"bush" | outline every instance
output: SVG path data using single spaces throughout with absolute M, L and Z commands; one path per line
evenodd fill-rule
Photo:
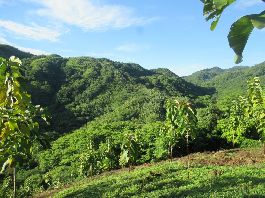
M 79 175 L 78 171 L 78 167 L 72 166 L 60 166 L 56 167 L 44 175 L 44 180 L 47 185 L 52 186 L 55 188 L 57 188 L 63 185 L 75 180 L 76 179 L 78 179 Z
M 34 192 L 40 191 L 44 190 L 44 182 L 43 178 L 41 174 L 35 174 L 33 175 L 32 175 L 25 179 L 24 183 L 23 188 L 27 193 L 32 194 Z
M 262 147 L 262 142 L 258 140 L 249 139 L 245 139 L 245 141 L 244 139 L 240 146 L 240 148 L 257 148 Z
M 12 178 L 8 176 L 9 177 L 6 177 L 2 180 L 0 184 L 1 184 L 0 189 L 0 197 L 4 197 L 2 198 L 7 197 L 5 198 L 11 197 L 13 192 L 12 193 L 13 189 L 11 188 L 12 184 Z

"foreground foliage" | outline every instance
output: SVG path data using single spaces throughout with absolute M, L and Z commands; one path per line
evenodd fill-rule
M 217 126 L 222 130 L 222 136 L 226 138 L 229 141 L 233 143 L 233 145 L 241 143 L 246 137 L 250 139 L 259 139 L 264 143 L 265 135 L 265 96 L 261 87 L 259 78 L 256 77 L 248 82 L 248 91 L 246 96 L 241 96 L 234 100 L 233 100 L 227 116 L 224 118 L 219 120 Z M 265 155 L 265 149 L 264 152 Z
M 31 105 L 30 95 L 27 94 L 24 78 L 21 73 L 21 61 L 13 56 L 8 60 L 0 57 L 0 170 L 1 168 L 0 174 L 5 173 L 6 169 L 9 173 L 13 170 L 14 196 L 16 198 L 16 167 L 21 164 L 31 155 L 34 141 L 40 140 L 41 136 L 38 132 L 39 130 L 39 126 L 38 122 L 41 118 L 46 119 L 41 114 L 42 109 L 38 106 Z
M 265 26 L 265 9 L 263 12 L 256 14 L 252 14 L 243 16 L 231 25 L 230 31 L 228 35 L 228 39 L 230 47 L 233 49 L 236 55 L 235 58 L 235 63 L 239 63 L 243 61 L 243 56 L 242 54 L 247 42 L 249 37 L 254 29 L 254 28 L 263 29 Z M 211 30 L 214 30 L 216 27 L 222 14 L 226 8 L 230 6 L 238 0 L 201 0 L 204 4 L 204 6 L 203 13 L 207 21 L 211 20 L 212 21 L 211 26 Z M 265 3 L 265 1 L 264 0 L 260 0 L 260 1 Z

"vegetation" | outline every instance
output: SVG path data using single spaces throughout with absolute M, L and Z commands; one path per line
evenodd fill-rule
M 248 92 L 246 97 L 241 96 L 237 99 L 233 101 L 228 113 L 229 114 L 226 118 L 219 120 L 218 127 L 220 127 L 223 135 L 221 135 L 234 144 L 232 145 L 239 144 L 247 137 L 250 139 L 254 139 L 257 138 L 264 142 L 264 133 L 265 103 L 265 97 L 263 94 L 260 84 L 259 78 L 255 77 L 253 80 L 249 81 L 248 86 Z M 265 155 L 265 149 L 264 152 Z
M 265 26 L 265 9 L 263 12 L 256 14 L 252 14 L 244 16 L 243 16 L 231 25 L 230 31 L 228 35 L 228 39 L 230 47 L 233 49 L 236 55 L 235 58 L 235 63 L 239 63 L 243 61 L 243 56 L 242 54 L 247 42 L 249 37 L 254 29 L 254 28 L 263 29 Z M 235 2 L 237 1 L 235 0 L 199 0 L 204 3 L 204 6 L 203 13 L 207 21 L 212 20 L 211 26 L 211 30 L 215 29 L 224 10 Z M 260 0 L 263 1 L 265 4 L 265 0 Z
M 129 173 L 125 170 L 109 172 L 102 175 L 82 180 L 64 188 L 46 192 L 36 195 L 36 197 L 46 197 L 50 196 L 55 197 L 128 197 L 216 197 L 263 197 L 265 192 L 264 175 L 264 158 L 259 150 L 244 150 L 240 151 L 232 150 L 230 151 L 221 151 L 214 154 L 195 154 L 190 156 L 192 162 L 190 170 L 190 179 L 187 178 L 187 170 L 185 166 L 187 158 L 182 158 L 172 162 L 168 161 L 157 164 L 148 164 L 136 168 Z M 259 160 L 253 163 L 251 159 Z
M 27 157 L 27 162 L 18 164 L 17 179 L 18 188 L 17 197 L 28 197 L 34 193 L 46 190 L 60 188 L 73 182 L 78 182 L 87 177 L 93 178 L 97 175 L 116 169 L 128 167 L 132 174 L 131 182 L 133 183 L 123 195 L 119 190 L 111 192 L 104 190 L 104 185 L 113 185 L 103 179 L 101 184 L 94 180 L 60 196 L 86 196 L 96 192 L 96 197 L 101 195 L 108 196 L 133 196 L 136 191 L 142 192 L 144 197 L 161 193 L 167 196 L 174 195 L 167 192 L 185 195 L 179 189 L 170 187 L 163 191 L 162 184 L 168 185 L 159 175 L 165 172 L 165 180 L 170 181 L 172 171 L 170 167 L 174 167 L 180 172 L 172 178 L 179 181 L 179 186 L 189 190 L 190 196 L 194 195 L 191 188 L 198 189 L 202 182 L 195 177 L 209 169 L 215 170 L 213 164 L 202 167 L 198 164 L 194 164 L 192 158 L 187 157 L 184 164 L 175 163 L 173 158 L 187 155 L 194 152 L 211 151 L 235 147 L 252 147 L 257 146 L 259 151 L 264 139 L 264 97 L 261 86 L 263 79 L 257 77 L 264 75 L 264 64 L 248 68 L 236 68 L 226 71 L 217 68 L 200 72 L 184 79 L 165 69 L 147 70 L 135 64 L 128 64 L 116 62 L 106 59 L 97 59 L 88 57 L 70 58 L 63 58 L 57 55 L 37 56 L 23 59 L 23 65 L 18 76 L 29 89 L 34 106 L 38 104 L 47 108 L 51 118 L 49 127 L 42 122 L 33 126 L 40 129 L 41 134 L 48 134 L 51 147 L 47 149 L 38 143 L 32 144 L 32 140 L 39 138 L 31 133 L 27 148 L 31 148 L 32 157 Z M 200 196 L 215 196 L 207 191 L 217 189 L 218 196 L 230 195 L 235 190 L 236 186 L 225 192 L 217 187 L 224 178 L 213 185 L 209 174 L 202 177 L 210 182 Z M 0 174 L 0 197 L 10 197 L 12 179 L 10 173 Z M 241 79 L 242 87 L 247 85 L 246 79 L 249 79 L 248 89 L 234 88 L 241 96 L 230 92 L 229 87 L 222 89 L 231 101 L 226 103 L 221 91 L 221 84 L 231 83 L 236 79 Z M 171 158 L 172 164 L 167 163 L 157 172 L 151 168 L 149 172 L 138 173 L 133 170 L 135 166 L 159 162 Z M 240 169 L 252 172 L 254 167 L 238 167 L 238 173 L 228 173 L 228 177 L 243 178 Z M 33 107 L 27 111 L 22 110 L 21 114 L 29 112 L 27 118 L 35 121 L 35 107 L 31 104 L 26 107 Z M 115 189 L 127 188 L 126 177 L 117 176 L 116 180 L 125 182 L 119 187 L 113 184 Z M 101 190 L 85 190 L 83 194 L 74 191 L 83 190 L 91 185 L 98 186 Z M 248 191 L 249 195 L 254 195 L 254 187 L 260 188 L 260 182 L 256 182 Z M 151 177 L 151 185 L 156 181 L 159 187 L 149 188 L 144 187 Z M 264 179 L 256 171 L 257 181 Z M 224 165 L 224 170 L 229 172 L 230 168 Z M 153 180 L 153 171 L 157 180 Z M 31 127 L 29 131 L 35 132 Z M 258 190 L 258 194 L 264 191 Z M 10 138 L 6 141 L 10 143 Z
M 8 45 L 2 44 L 0 44 L 0 57 L 2 57 L 6 59 L 8 59 L 12 56 L 19 57 L 20 59 L 33 57 L 33 55 L 29 53 L 21 51 L 18 49 L 14 47 Z
M 109 121 L 126 121 L 134 119 L 146 123 L 154 121 L 162 121 L 165 116 L 164 102 L 168 97 L 179 96 L 186 96 L 194 98 L 200 95 L 212 94 L 213 90 L 207 88 L 203 88 L 187 82 L 170 71 L 165 69 L 147 70 L 138 65 L 115 62 L 105 59 L 98 59 L 86 57 L 74 58 L 67 59 L 56 55 L 42 57 L 36 57 L 24 60 L 25 75 L 30 83 L 29 88 L 33 103 L 48 108 L 52 115 L 51 126 L 50 131 L 55 131 L 61 134 L 66 133 L 79 128 L 86 123 L 99 117 L 103 116 Z
M 247 80 L 252 79 L 255 77 L 259 77 L 262 86 L 264 87 L 265 83 L 265 62 L 251 67 L 235 67 L 228 69 L 221 69 L 217 67 L 211 69 L 207 69 L 196 72 L 189 76 L 183 78 L 192 83 L 205 87 L 216 89 L 216 94 L 217 104 L 220 109 L 227 109 L 231 101 L 241 95 L 244 95 L 247 91 Z
M 0 88 L 1 86 L 0 95 L 0 167 L 2 168 L 1 173 L 2 173 L 7 169 L 13 169 L 14 197 L 16 197 L 16 166 L 24 160 L 30 155 L 34 140 L 41 138 L 38 132 L 39 126 L 36 118 L 41 111 L 40 107 L 34 107 L 30 102 L 30 96 L 26 93 L 25 88 L 25 83 L 21 82 L 23 78 L 20 72 L 20 67 L 21 63 L 19 59 L 18 59 L 13 56 L 8 60 L 1 58 L 0 61 L 1 68 L 0 69 Z

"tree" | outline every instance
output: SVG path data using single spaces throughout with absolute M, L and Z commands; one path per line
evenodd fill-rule
M 173 147 L 179 139 L 185 138 L 186 140 L 186 146 L 188 156 L 189 154 L 189 141 L 190 137 L 194 137 L 195 135 L 196 127 L 197 123 L 197 119 L 196 115 L 191 106 L 191 103 L 185 98 L 180 98 L 178 99 L 173 100 L 169 100 L 168 99 L 167 104 L 166 125 L 168 130 L 168 133 L 170 133 L 172 138 L 174 142 L 170 141 L 170 155 L 172 159 L 172 153 Z M 188 158 L 188 162 L 187 166 L 188 170 L 189 170 L 189 156 Z M 188 172 L 188 179 L 189 177 L 189 171 Z
M 247 95 L 244 97 L 241 96 L 237 99 L 232 102 L 232 105 L 229 110 L 229 115 L 225 118 L 218 121 L 218 125 L 219 129 L 223 132 L 222 136 L 228 140 L 226 141 L 232 142 L 234 146 L 234 144 L 240 144 L 246 137 L 247 132 L 251 129 L 251 136 L 255 136 L 253 133 L 257 134 L 263 143 L 264 147 L 264 155 L 265 153 L 265 143 L 264 145 L 265 139 L 265 97 L 261 88 L 260 81 L 258 77 L 254 77 L 254 78 L 248 81 L 248 88 Z
M 121 166 L 125 166 L 125 165 L 129 164 L 129 170 L 131 170 L 131 167 L 136 161 L 139 156 L 139 150 L 140 152 L 139 145 L 138 146 L 139 142 L 137 135 L 138 134 L 133 133 L 130 131 L 125 131 L 123 137 L 123 141 L 122 141 L 120 157 L 119 162 Z
M 21 163 L 30 156 L 33 144 L 37 140 L 41 140 L 41 136 L 38 132 L 39 128 L 38 122 L 41 118 L 45 119 L 44 115 L 41 115 L 42 109 L 38 106 L 32 106 L 30 95 L 26 91 L 26 83 L 20 71 L 21 62 L 17 57 L 12 57 L 8 60 L 0 57 L 0 165 L 2 169 L 1 174 L 8 168 L 13 169 L 14 197 L 16 196 L 16 166 Z
M 89 176 L 87 175 L 91 176 L 95 173 L 98 167 L 97 168 L 98 156 L 98 152 L 95 150 L 94 145 L 92 140 L 89 140 L 88 142 L 88 146 L 84 153 L 80 156 L 80 174 L 82 175 Z
M 172 159 L 173 155 L 173 149 L 174 147 L 181 139 L 186 138 L 187 148 L 187 154 L 188 152 L 189 137 L 194 137 L 196 129 L 197 119 L 195 113 L 192 108 L 190 102 L 185 98 L 179 98 L 172 100 L 168 100 L 166 104 L 166 119 L 164 127 L 161 130 L 164 134 L 166 140 L 168 144 L 168 152 L 171 159 Z
M 265 9 L 264 11 L 258 14 L 252 14 L 244 16 L 243 16 L 231 25 L 230 31 L 228 35 L 228 39 L 230 47 L 233 49 L 236 55 L 235 58 L 235 63 L 239 63 L 242 62 L 243 58 L 243 52 L 249 37 L 254 29 L 255 28 L 261 29 L 265 27 Z M 212 32 L 216 27 L 223 12 L 226 8 L 233 4 L 237 0 L 199 0 L 204 3 L 203 13 L 207 21 L 212 20 L 211 27 Z M 265 0 L 260 0 L 264 2 L 265 2 Z
M 240 144 L 245 138 L 246 131 L 251 120 L 247 120 L 244 115 L 245 115 L 245 111 L 247 103 L 246 104 L 246 100 L 244 97 L 240 97 L 237 99 L 232 101 L 232 104 L 229 110 L 228 114 L 229 116 L 225 118 L 218 121 L 218 127 L 222 132 L 222 137 L 226 139 L 228 142 L 232 142 L 233 146 L 233 148 L 236 144 Z
M 260 82 L 260 80 L 258 77 L 254 77 L 252 80 L 248 81 L 248 95 L 247 99 L 249 104 L 246 110 L 246 115 L 247 119 L 252 119 L 257 129 L 257 131 L 263 144 L 263 151 L 265 155 L 265 96 L 262 89 Z

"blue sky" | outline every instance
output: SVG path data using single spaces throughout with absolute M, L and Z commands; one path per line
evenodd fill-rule
M 202 3 L 198 0 L 92 0 L 0 0 L 0 43 L 6 43 L 36 54 L 49 53 L 58 54 L 65 57 L 74 56 L 83 56 L 104 57 L 123 62 L 135 62 L 148 69 L 162 67 L 168 68 L 180 76 L 187 75 L 199 70 L 216 66 L 227 68 L 234 66 L 233 58 L 235 53 L 230 49 L 226 38 L 231 24 L 242 15 L 260 12 L 265 9 L 265 4 L 258 0 L 239 0 L 224 13 L 216 30 L 212 33 L 209 28 L 210 24 L 206 23 L 202 15 Z M 264 42 L 265 30 L 256 30 L 251 37 L 245 50 L 243 65 L 253 65 L 264 61 L 265 46 Z

